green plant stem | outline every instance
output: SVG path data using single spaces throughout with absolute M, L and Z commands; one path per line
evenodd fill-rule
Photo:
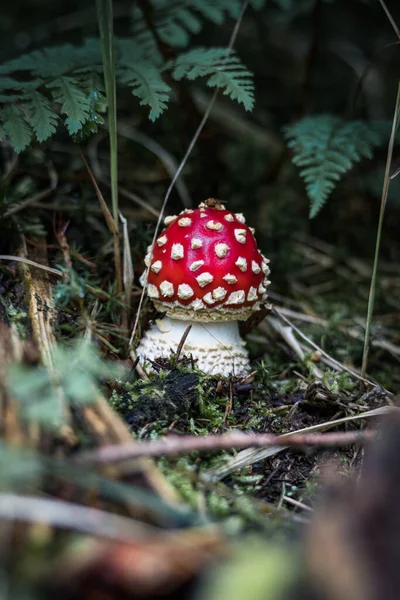
M 105 89 L 108 107 L 108 119 L 110 151 L 110 168 L 111 188 L 112 212 L 117 232 L 113 237 L 117 292 L 122 292 L 122 274 L 119 235 L 118 188 L 117 134 L 116 92 L 113 21 L 113 13 L 112 0 L 96 0 L 98 22 L 100 35 L 100 40 L 104 73 Z
M 395 137 L 398 124 L 400 101 L 400 81 L 399 81 L 396 101 L 394 114 L 391 133 L 388 148 L 384 179 L 382 192 L 377 234 L 373 267 L 369 294 L 367 315 L 363 354 L 361 372 L 361 376 L 365 379 L 367 367 L 370 343 L 371 326 L 372 322 L 374 306 L 378 265 L 381 239 L 386 205 L 390 182 L 390 173 Z

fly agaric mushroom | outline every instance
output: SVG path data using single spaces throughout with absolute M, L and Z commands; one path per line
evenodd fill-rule
M 249 372 L 249 361 L 244 342 L 240 338 L 238 320 L 245 320 L 255 311 L 259 310 L 267 295 L 269 260 L 260 253 L 253 234 L 254 230 L 246 225 L 243 215 L 230 212 L 218 201 L 210 199 L 194 210 L 186 209 L 177 216 L 169 216 L 164 221 L 166 228 L 156 240 L 154 248 L 150 246 L 145 261 L 149 271 L 142 276 L 141 283 L 147 287 L 147 293 L 158 310 L 167 314 L 164 318 L 155 322 L 143 337 L 137 350 L 138 355 L 150 362 L 159 357 L 169 357 L 177 348 L 188 325 L 192 326 L 182 350 L 197 360 L 197 366 L 206 373 L 227 376 L 231 374 L 240 376 Z

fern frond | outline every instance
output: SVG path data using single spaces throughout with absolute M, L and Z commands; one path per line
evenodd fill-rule
M 80 131 L 85 124 L 89 124 L 88 130 L 92 131 L 91 123 L 101 122 L 98 112 L 100 107 L 104 111 L 106 106 L 101 102 L 103 85 L 99 73 L 102 73 L 100 50 L 98 40 L 90 38 L 81 46 L 64 45 L 32 52 L 0 66 L 0 72 L 7 75 L 0 78 L 0 102 L 6 107 L 11 103 L 21 108 L 12 111 L 13 117 L 12 123 L 3 127 L 5 133 L 18 153 L 25 148 L 28 135 L 32 138 L 31 126 L 39 143 L 45 140 L 55 133 L 58 117 L 50 100 L 54 100 L 61 105 L 61 113 L 65 115 L 65 124 L 71 134 Z M 18 73 L 18 79 L 12 78 L 13 73 Z
M 12 104 L 9 104 L 2 109 L 0 113 L 0 119 L 2 122 L 2 127 L 3 131 L 10 141 L 17 153 L 18 153 L 25 149 L 30 143 L 33 136 L 33 132 L 31 127 L 27 121 L 26 116 L 21 106 Z
M 116 47 L 118 51 L 117 58 L 117 80 L 131 87 L 133 94 L 141 100 L 140 105 L 145 105 L 150 107 L 149 119 L 154 122 L 168 106 L 170 88 L 162 78 L 160 68 L 149 62 L 141 54 L 142 49 L 130 40 L 118 39 Z
M 18 81 L 10 77 L 4 76 L 0 78 L 0 93 L 0 103 L 4 104 L 20 102 L 23 95 L 34 91 L 43 84 L 43 80 L 39 79 L 35 79 L 28 81 Z
M 237 18 L 240 12 L 241 0 L 152 0 L 151 4 L 153 8 L 152 15 L 155 28 L 160 39 L 172 47 L 184 47 L 189 43 L 191 34 L 197 34 L 202 30 L 205 19 L 220 26 L 227 17 Z M 145 33 L 147 28 L 140 8 L 134 6 L 133 17 L 133 33 L 135 39 L 140 39 Z
M 347 122 L 328 114 L 303 119 L 294 124 L 284 128 L 284 133 L 288 142 L 287 146 L 293 150 L 293 163 L 300 168 L 300 175 L 305 180 L 307 194 L 310 200 L 310 218 L 315 217 L 344 174 L 350 170 L 354 164 L 364 158 L 371 158 L 374 147 L 380 145 L 381 139 L 373 127 L 367 123 L 360 121 Z
M 252 110 L 254 103 L 254 87 L 252 75 L 233 52 L 229 56 L 226 48 L 199 48 L 180 55 L 176 60 L 170 62 L 166 65 L 166 69 L 171 69 L 174 80 L 180 80 L 185 77 L 191 81 L 199 77 L 210 76 L 206 84 L 211 87 L 218 87 L 222 89 L 224 94 L 244 105 L 246 110 Z
M 36 77 L 51 78 L 58 77 L 89 65 L 101 65 L 101 57 L 99 43 L 97 39 L 89 38 L 80 46 L 75 46 L 68 44 L 37 50 L 10 61 L 0 66 L 0 74 L 6 74 L 23 71 L 28 71 L 32 75 Z
M 48 99 L 36 90 L 29 95 L 24 103 L 24 105 L 26 112 L 26 118 L 33 129 L 36 137 L 39 142 L 43 142 L 53 134 L 55 133 L 57 125 L 57 116 L 54 112 Z
M 162 79 L 159 71 L 150 64 L 138 63 L 128 67 L 118 69 L 117 76 L 119 81 L 126 84 L 131 87 L 133 94 L 141 100 L 140 105 L 150 106 L 149 119 L 154 122 L 163 112 L 167 107 L 167 103 L 169 100 L 169 94 L 170 88 Z
M 46 87 L 49 88 L 55 101 L 61 104 L 61 112 L 67 115 L 65 122 L 68 129 L 71 134 L 75 134 L 88 119 L 91 107 L 89 98 L 86 93 L 76 85 L 76 81 L 73 77 L 62 76 L 47 84 Z

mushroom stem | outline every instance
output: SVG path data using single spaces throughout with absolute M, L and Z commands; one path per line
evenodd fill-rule
M 225 322 L 205 322 L 185 321 L 165 317 L 155 322 L 145 334 L 138 347 L 137 353 L 146 363 L 160 357 L 169 358 L 172 352 L 176 351 L 188 325 L 193 325 L 182 349 L 182 354 L 191 355 L 197 361 L 196 366 L 207 374 L 226 376 L 232 375 L 243 376 L 251 370 L 245 344 L 239 335 L 238 321 L 233 320 Z

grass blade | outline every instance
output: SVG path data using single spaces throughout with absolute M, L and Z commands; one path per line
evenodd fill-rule
M 390 182 L 390 174 L 395 138 L 398 125 L 400 102 L 400 81 L 399 81 L 396 101 L 394 114 L 391 133 L 388 148 L 384 180 L 383 185 L 377 234 L 373 267 L 372 272 L 368 303 L 367 315 L 363 354 L 361 372 L 361 377 L 365 379 L 368 363 L 368 358 L 370 343 L 371 328 L 373 315 L 375 297 L 377 273 L 381 239 L 384 217 Z
M 112 0 L 96 0 L 97 13 L 100 36 L 106 96 L 108 105 L 108 119 L 110 151 L 110 167 L 112 210 L 114 222 L 118 232 L 118 170 L 117 147 L 117 125 L 116 102 L 116 88 L 115 69 L 114 46 L 113 17 Z M 114 254 L 116 269 L 116 275 L 117 293 L 122 292 L 122 284 L 121 269 L 116 266 L 121 264 L 120 257 L 119 236 L 114 236 Z

